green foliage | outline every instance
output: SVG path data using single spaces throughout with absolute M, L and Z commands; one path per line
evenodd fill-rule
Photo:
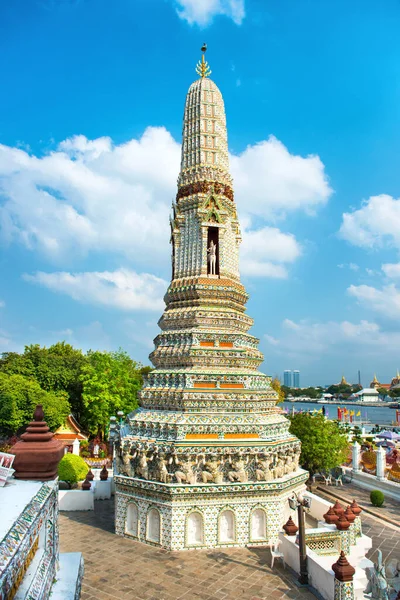
M 69 483 L 76 483 L 85 479 L 86 475 L 89 470 L 88 466 L 83 459 L 79 456 L 72 454 L 68 453 L 63 456 L 59 464 L 58 469 L 58 475 L 61 481 L 65 481 Z
M 379 490 L 372 490 L 370 494 L 370 500 L 373 506 L 377 507 L 381 507 L 383 505 L 385 498 L 383 493 Z
M 37 381 L 43 390 L 55 392 L 62 391 L 67 392 L 72 411 L 79 422 L 81 415 L 81 402 L 82 386 L 79 378 L 82 366 L 86 360 L 81 350 L 74 349 L 71 345 L 65 342 L 59 342 L 47 348 L 37 344 L 26 346 L 23 354 L 11 353 L 3 354 L 0 360 L 0 370 L 9 374 L 21 374 Z
M 119 410 L 127 414 L 137 407 L 137 393 L 142 384 L 142 377 L 137 363 L 132 360 L 127 353 L 121 350 L 114 352 L 88 351 L 87 360 L 82 368 L 81 381 L 83 388 L 83 402 L 85 410 L 86 426 L 91 434 L 97 434 L 103 439 L 111 415 L 115 415 Z
M 302 466 L 312 474 L 322 471 L 328 471 L 339 466 L 346 460 L 348 451 L 348 444 L 346 434 L 342 432 L 337 422 L 328 420 L 320 413 L 310 413 L 304 412 L 294 414 L 289 417 L 290 421 L 290 432 L 294 435 L 299 438 L 302 444 L 300 461 Z
M 316 399 L 320 397 L 323 388 L 316 387 L 316 388 L 312 387 L 304 388 L 290 388 L 286 386 L 282 385 L 281 388 L 286 399 L 289 395 L 295 398 L 302 396 L 307 396 L 312 399 Z
M 22 377 L 25 382 L 25 392 L 18 392 L 20 400 L 8 401 L 4 417 L 0 416 L 0 434 L 3 428 L 5 434 L 14 433 L 31 419 L 33 412 L 29 407 L 29 417 L 15 406 L 34 404 L 47 401 L 47 408 L 44 407 L 46 418 L 51 429 L 60 424 L 54 398 L 58 398 L 63 412 L 66 406 L 65 400 L 67 396 L 70 406 L 70 410 L 81 426 L 92 433 L 103 435 L 110 416 L 121 409 L 126 414 L 137 407 L 137 391 L 142 386 L 143 380 L 152 369 L 148 366 L 144 367 L 136 363 L 122 350 L 112 353 L 91 351 L 86 354 L 64 342 L 59 342 L 47 348 L 36 345 L 26 346 L 23 354 L 13 353 L 3 353 L 0 359 L 0 375 Z M 46 396 L 41 392 L 48 392 L 50 396 Z M 97 401 L 99 406 L 94 406 Z
M 56 430 L 65 420 L 70 411 L 70 406 L 68 402 L 67 395 L 63 392 L 47 392 L 41 388 L 37 382 L 20 375 L 9 375 L 0 371 L 0 432 L 4 435 L 11 435 L 18 432 L 32 420 L 34 411 L 37 404 L 42 404 L 46 422 L 52 431 Z
M 331 394 L 334 395 L 342 395 L 347 396 L 351 395 L 352 391 L 352 386 L 344 384 L 333 384 L 327 388 L 326 392 Z
M 356 440 L 359 444 L 363 444 L 362 430 L 358 425 L 355 425 L 352 430 L 353 436 L 351 441 L 353 444 Z

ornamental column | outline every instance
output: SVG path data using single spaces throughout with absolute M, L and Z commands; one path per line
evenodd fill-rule
M 360 446 L 357 441 L 355 441 L 352 447 L 352 468 L 354 472 L 359 472 L 360 468 L 359 469 L 360 461 Z
M 386 452 L 384 448 L 383 447 L 379 447 L 376 451 L 376 475 L 378 480 L 381 481 L 385 480 L 386 458 Z
M 353 577 L 355 573 L 355 569 L 348 562 L 343 551 L 341 551 L 338 561 L 332 565 L 332 569 L 335 575 L 334 586 L 334 600 L 354 600 L 354 588 Z

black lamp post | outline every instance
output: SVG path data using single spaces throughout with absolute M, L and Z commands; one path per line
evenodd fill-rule
M 305 527 L 304 508 L 311 508 L 311 498 L 303 496 L 300 494 L 294 494 L 289 500 L 290 509 L 298 511 L 299 541 L 299 550 L 300 574 L 298 580 L 301 585 L 308 585 L 307 553 L 306 552 Z

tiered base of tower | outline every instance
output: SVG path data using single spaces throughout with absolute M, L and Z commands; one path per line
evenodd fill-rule
M 116 534 L 171 550 L 182 550 L 207 548 L 240 547 L 262 545 L 275 541 L 282 526 L 287 520 L 290 512 L 288 500 L 294 493 L 303 490 L 308 474 L 300 469 L 295 473 L 276 481 L 247 483 L 201 484 L 190 486 L 158 483 L 120 476 L 115 477 L 116 489 Z
M 277 406 L 274 390 L 224 390 L 216 387 L 212 392 L 193 388 L 172 392 L 168 396 L 169 410 L 142 407 L 129 416 L 129 422 L 122 428 L 120 442 L 117 446 L 115 470 L 116 498 L 116 533 L 136 540 L 174 550 L 236 546 L 264 545 L 275 540 L 289 514 L 288 497 L 304 489 L 308 474 L 298 467 L 300 448 L 299 441 L 288 433 L 288 421 Z M 160 375 L 157 369 L 151 375 L 141 395 L 143 404 L 156 404 L 157 393 L 148 389 Z M 182 410 L 173 410 L 172 405 L 179 401 Z M 269 378 L 263 375 L 265 387 L 269 386 Z

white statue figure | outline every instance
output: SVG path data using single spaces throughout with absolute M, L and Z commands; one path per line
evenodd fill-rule
M 296 472 L 298 469 L 299 468 L 300 452 L 301 451 L 297 450 L 294 455 L 293 466 L 293 472 Z
M 138 476 L 144 479 L 149 479 L 149 473 L 148 460 L 145 449 L 139 450 L 137 447 L 132 457 L 132 458 L 137 459 L 136 472 Z
M 209 270 L 209 274 L 214 275 L 216 274 L 216 249 L 217 247 L 215 243 L 211 240 L 210 246 L 207 251 L 208 253 Z
M 274 479 L 282 477 L 284 474 L 284 462 L 281 456 L 278 456 L 277 462 L 275 467 L 274 470 Z
M 164 455 L 157 455 L 156 462 L 156 464 L 157 480 L 163 483 L 168 483 L 170 475 L 167 468 L 167 462 L 165 459 Z
M 95 443 L 93 449 L 93 451 L 94 457 L 98 457 L 99 453 L 99 450 L 100 448 L 98 443 Z
M 289 453 L 286 457 L 284 465 L 284 474 L 288 474 L 292 472 L 293 470 L 293 459 L 292 454 Z
M 176 464 L 179 465 L 179 469 L 174 474 L 178 484 L 185 482 L 189 484 L 193 484 L 196 483 L 196 474 L 193 470 L 192 463 L 190 456 L 186 456 L 184 462 L 177 461 Z
M 263 460 L 259 460 L 256 456 L 256 468 L 255 472 L 257 481 L 270 481 L 273 476 L 272 472 L 270 468 L 272 462 L 272 458 L 267 458 Z
M 221 461 L 216 459 L 213 455 L 208 461 L 204 462 L 204 460 L 202 461 L 204 465 L 204 469 L 202 471 L 202 479 L 203 483 L 213 482 L 214 483 L 222 483 L 222 474 L 219 470 L 219 466 Z
M 385 567 L 382 560 L 382 553 L 380 549 L 378 549 L 378 559 L 374 566 L 366 569 L 366 573 L 368 580 L 368 584 L 365 593 L 371 594 L 371 600 L 389 600 L 389 586 L 386 577 Z
M 233 462 L 230 456 L 228 460 L 230 465 L 233 465 L 233 470 L 228 472 L 228 479 L 232 482 L 236 481 L 243 482 L 247 482 L 248 478 L 247 473 L 245 468 L 248 461 L 245 462 L 242 455 L 238 453 L 238 459 Z
M 134 456 L 130 454 L 130 447 L 129 443 L 124 445 L 122 451 L 122 456 L 118 454 L 118 471 L 125 475 L 129 477 L 135 477 L 135 470 L 132 464 L 131 460 Z
M 388 583 L 396 592 L 400 592 L 400 560 L 393 558 L 385 562 L 386 574 L 386 578 Z

